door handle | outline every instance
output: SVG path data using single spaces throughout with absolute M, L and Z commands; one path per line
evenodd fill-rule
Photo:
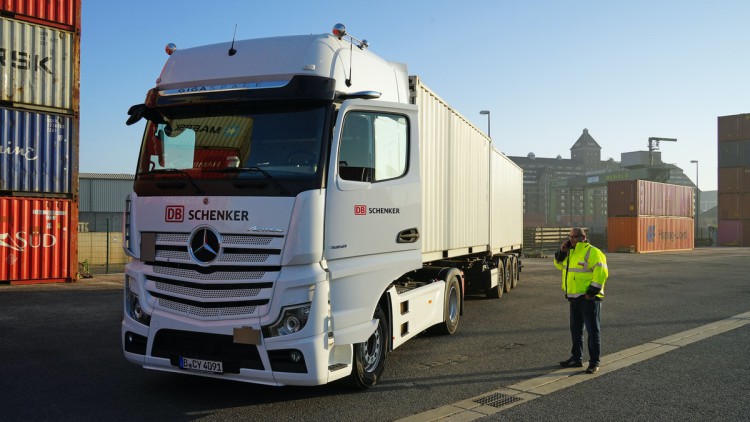
M 417 228 L 411 228 L 402 231 L 398 234 L 397 239 L 397 243 L 415 243 L 420 237 Z

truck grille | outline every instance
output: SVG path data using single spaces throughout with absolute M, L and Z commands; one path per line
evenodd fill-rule
M 146 274 L 146 288 L 150 295 L 156 298 L 155 307 L 165 312 L 206 320 L 218 320 L 254 317 L 262 315 L 268 307 L 275 283 L 280 271 L 281 253 L 284 240 L 283 236 L 225 235 L 221 236 L 221 252 L 215 261 L 209 266 L 198 265 L 193 259 L 189 250 L 190 233 L 156 233 L 154 260 L 151 273 Z

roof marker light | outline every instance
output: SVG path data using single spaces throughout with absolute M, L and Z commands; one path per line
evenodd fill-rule
M 168 43 L 165 47 L 165 51 L 168 55 L 172 55 L 177 49 L 176 45 L 173 43 Z
M 338 38 L 339 40 L 343 38 L 346 34 L 346 30 L 345 25 L 341 23 L 336 23 L 338 24 L 335 24 L 332 30 L 332 34 Z

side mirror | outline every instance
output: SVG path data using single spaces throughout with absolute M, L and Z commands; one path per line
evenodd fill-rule
M 145 104 L 140 104 L 131 106 L 128 112 L 129 117 L 126 122 L 128 126 L 136 123 L 142 119 L 146 108 Z

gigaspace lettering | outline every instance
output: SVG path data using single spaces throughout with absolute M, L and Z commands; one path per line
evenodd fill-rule
M 0 233 L 0 247 L 6 247 L 15 251 L 22 252 L 29 248 L 37 249 L 38 248 L 48 248 L 53 247 L 56 243 L 56 237 L 53 235 L 45 233 L 44 234 L 34 233 L 29 234 L 23 230 L 12 235 L 9 233 Z

